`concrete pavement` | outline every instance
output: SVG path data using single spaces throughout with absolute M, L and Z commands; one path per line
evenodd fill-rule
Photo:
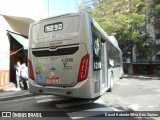
M 154 76 L 144 76 L 138 75 L 140 76 L 124 76 L 124 78 L 115 82 L 112 93 L 106 93 L 100 98 L 102 99 L 111 106 L 115 108 L 123 108 L 123 110 L 128 111 L 160 111 L 160 101 L 159 103 L 160 97 L 160 86 L 159 88 L 160 82 L 160 77 Z
M 160 76 L 146 75 L 134 75 L 126 74 L 122 77 L 125 78 L 129 78 L 142 79 L 149 79 L 156 80 L 160 80 Z
M 35 95 L 31 93 L 30 94 L 28 90 L 22 90 L 15 88 L 11 88 L 9 89 L 4 90 L 2 91 L 1 89 L 0 94 L 0 101 L 14 100 L 15 99 L 27 97 Z
M 10 88 L 3 91 L 1 89 L 0 94 L 0 101 L 12 100 L 15 99 L 27 97 L 35 95 L 33 94 L 28 92 L 28 90 L 18 90 L 14 87 L 12 88 Z M 142 79 L 149 79 L 156 80 L 160 80 L 160 76 L 153 76 L 139 75 L 131 75 L 125 74 L 123 78 L 127 78 Z

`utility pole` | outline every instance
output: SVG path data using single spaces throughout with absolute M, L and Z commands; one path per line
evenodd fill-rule
M 49 5 L 49 3 L 50 5 L 49 0 L 48 1 L 48 18 L 49 16 L 49 7 L 50 9 Z

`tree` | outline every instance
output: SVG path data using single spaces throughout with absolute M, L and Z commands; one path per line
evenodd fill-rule
M 83 0 L 83 3 L 86 3 L 79 6 L 83 6 L 81 10 L 88 12 L 99 24 L 105 31 L 108 35 L 115 35 L 123 52 L 124 57 L 125 57 L 132 47 L 132 46 L 136 44 L 138 53 L 139 55 L 140 53 L 144 56 L 149 59 L 159 50 L 157 45 L 154 40 L 150 35 L 150 29 L 147 28 L 147 25 L 151 22 L 155 27 L 159 28 L 159 29 L 156 30 L 160 30 L 160 24 L 158 26 L 157 24 L 157 20 L 159 20 L 160 21 L 159 17 L 160 9 L 160 1 L 158 0 L 101 0 L 97 2 L 97 0 Z M 152 16 L 154 12 L 154 17 L 151 17 Z M 155 17 L 155 12 L 156 14 L 157 17 Z M 152 13 L 152 15 L 148 15 Z M 160 38 L 160 33 L 159 36 Z
M 153 34 L 152 37 L 150 34 L 149 37 L 147 40 L 147 43 L 145 47 L 144 48 L 146 52 L 145 51 L 145 55 L 147 52 L 147 57 L 148 59 L 146 60 L 151 61 L 152 57 L 156 55 L 155 54 L 159 51 L 160 51 L 160 44 L 157 44 L 157 39 L 160 39 L 160 17 L 159 19 L 160 13 L 160 1 L 158 0 L 148 0 L 144 8 L 143 9 L 146 13 L 147 17 L 147 21 L 146 19 L 147 24 L 152 26 L 154 28 L 149 29 L 148 27 L 148 31 L 150 30 L 151 33 L 151 29 Z
M 137 11 L 137 6 L 141 3 L 145 1 L 143 0 L 134 0 L 132 3 L 131 0 L 125 1 L 127 0 L 103 0 L 97 3 L 97 2 L 91 5 L 93 6 L 88 8 L 88 6 L 90 6 L 91 0 L 85 0 L 85 5 L 87 6 L 83 7 L 88 9 L 84 9 L 84 11 L 86 11 L 90 13 L 90 14 L 99 24 L 106 32 L 109 35 L 115 35 L 119 41 L 121 48 L 125 56 L 130 48 L 131 48 L 131 46 L 138 41 L 141 41 L 142 35 L 141 33 L 144 31 L 144 25 L 143 21 L 145 21 L 145 14 L 139 14 L 134 11 Z M 94 2 L 93 0 L 91 1 Z M 122 47 L 125 46 L 127 47 Z

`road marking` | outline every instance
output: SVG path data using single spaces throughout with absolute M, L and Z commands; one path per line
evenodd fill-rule
M 122 109 L 118 109 L 113 107 L 109 107 L 113 110 L 111 111 L 125 111 Z
M 106 105 L 106 104 L 103 100 L 99 99 L 95 101 L 94 102 L 94 103 Z
M 105 118 L 105 112 L 109 111 L 113 111 L 114 110 L 109 107 L 108 108 L 106 107 L 101 107 L 103 108 L 98 108 L 90 109 L 82 111 L 67 113 L 67 114 L 70 118 L 75 119 L 79 119 L 84 118 L 91 117 L 99 115 L 104 115 Z
M 35 97 L 37 99 L 50 97 L 53 97 L 53 95 L 42 95 Z
M 134 110 L 138 110 L 139 107 L 143 107 L 137 104 L 133 104 L 129 106 L 130 108 Z
M 156 89 L 153 91 L 160 92 L 160 90 Z
M 66 103 L 56 104 L 54 105 L 58 108 L 63 108 L 67 107 L 80 105 L 85 104 L 90 104 L 92 102 L 88 101 L 80 101 L 82 102 L 78 102 L 72 103 L 74 102 L 70 103 L 72 102 Z
M 71 99 L 69 98 L 51 98 L 47 99 L 37 100 L 37 103 L 43 103 L 55 101 L 66 100 Z
M 26 98 L 18 99 L 20 98 L 17 99 L 4 101 L 0 101 L 0 105 L 2 102 L 2 104 L 4 103 L 15 102 L 19 101 L 28 100 L 34 98 L 32 97 L 34 96 Z
M 146 107 L 152 108 L 157 107 L 158 107 L 158 105 L 150 105 Z
M 64 108 L 68 107 L 81 105 L 86 104 L 96 103 L 100 104 L 104 104 L 105 106 L 105 102 L 101 100 L 97 100 L 93 102 L 92 103 L 89 99 L 88 101 L 82 101 L 74 102 L 64 103 L 56 104 L 54 105 L 58 108 Z

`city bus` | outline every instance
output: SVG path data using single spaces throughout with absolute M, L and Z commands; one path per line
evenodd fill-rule
M 29 79 L 29 92 L 37 94 L 48 94 L 62 96 L 77 98 L 85 98 L 89 99 L 96 98 L 100 97 L 104 92 L 112 90 L 114 81 L 118 79 L 123 76 L 122 61 L 122 53 L 117 41 L 113 36 L 108 36 L 98 24 L 86 13 L 69 13 L 62 15 L 51 17 L 35 22 L 30 25 L 29 34 L 29 44 L 28 57 Z

